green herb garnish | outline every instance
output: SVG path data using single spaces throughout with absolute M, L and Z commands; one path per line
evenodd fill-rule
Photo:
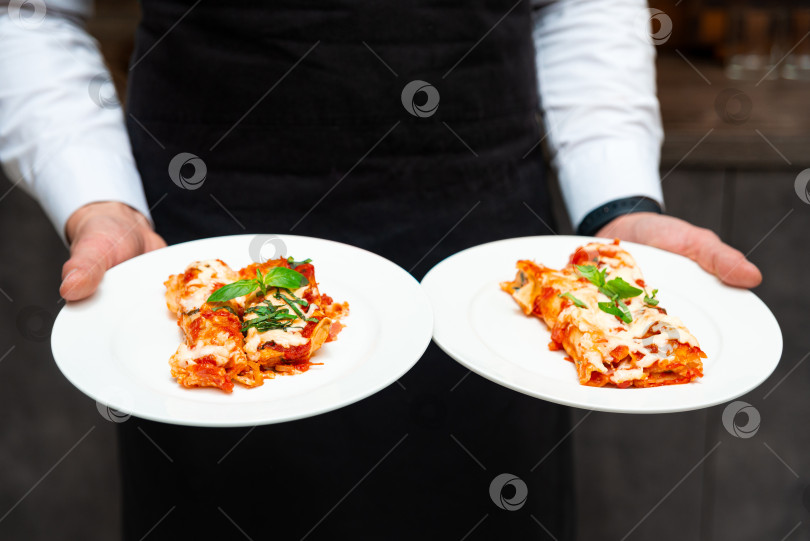
M 240 280 L 224 286 L 215 291 L 207 300 L 208 303 L 217 302 L 223 302 L 252 293 L 257 289 L 261 290 L 262 294 L 266 294 L 267 288 L 272 287 L 290 289 L 295 289 L 307 285 L 308 281 L 306 277 L 297 271 L 283 267 L 272 267 L 264 276 L 257 268 L 257 278 L 248 280 Z
M 616 296 L 620 299 L 631 298 L 638 296 L 644 291 L 631 285 L 625 281 L 621 277 L 617 277 L 607 282 L 602 289 L 608 292 L 607 296 L 611 297 Z
M 606 270 L 599 271 L 595 265 L 575 265 L 579 274 L 590 282 L 598 287 L 602 287 L 605 285 L 606 275 Z
M 645 304 L 646 304 L 652 307 L 656 307 L 659 303 L 659 299 L 656 299 L 656 295 L 658 291 L 659 290 L 655 289 L 652 291 L 652 295 L 651 297 L 647 295 L 646 291 L 645 290 L 645 295 L 643 300 Z
M 597 305 L 602 311 L 615 316 L 625 323 L 632 323 L 632 317 L 628 308 L 621 300 L 635 297 L 641 294 L 643 290 L 637 288 L 624 281 L 620 276 L 607 281 L 606 278 L 606 269 L 600 271 L 593 265 L 587 265 L 581 266 L 577 265 L 576 267 L 579 274 L 590 282 L 598 287 L 599 291 L 611 299 L 611 302 L 601 302 Z
M 303 264 L 311 263 L 312 259 L 308 258 L 302 261 L 295 261 L 293 257 L 288 257 L 287 261 L 289 265 L 293 268 L 295 268 L 300 265 Z
M 260 333 L 270 330 L 277 329 L 300 328 L 291 326 L 296 319 L 300 319 L 306 322 L 318 322 L 318 318 L 310 317 L 305 317 L 304 313 L 300 310 L 299 305 L 306 307 L 310 304 L 304 299 L 297 297 L 287 289 L 280 288 L 273 296 L 277 299 L 281 300 L 288 306 L 275 306 L 268 298 L 246 310 L 244 314 L 256 314 L 255 318 L 245 319 L 241 331 L 246 334 L 249 328 L 254 327 Z M 283 290 L 287 295 L 283 294 Z
M 297 317 L 290 313 L 287 308 L 275 306 L 267 300 L 263 302 L 251 307 L 246 310 L 245 314 L 255 314 L 256 317 L 245 320 L 242 325 L 241 330 L 243 334 L 247 332 L 249 328 L 254 327 L 260 333 L 276 329 L 287 329 Z
M 240 280 L 224 286 L 215 291 L 207 300 L 208 303 L 217 302 L 222 302 L 252 293 L 258 286 L 257 280 Z
M 572 301 L 574 305 L 580 308 L 587 308 L 587 305 L 572 294 L 570 292 L 566 292 L 566 293 L 558 295 L 558 297 L 563 298 L 567 298 Z
M 262 296 L 266 295 L 267 286 L 265 285 L 264 281 L 264 277 L 261 272 L 259 268 L 256 268 L 256 282 L 258 283 L 259 291 L 260 289 Z
M 238 317 L 238 314 L 231 307 L 226 305 L 224 305 L 213 308 L 213 311 L 223 310 L 227 310 L 229 312 Z
M 308 302 L 305 300 L 294 296 L 291 292 L 287 291 L 290 294 L 292 298 L 285 297 L 279 289 L 274 296 L 277 299 L 284 301 L 295 313 L 299 318 L 305 321 L 319 321 L 315 318 L 306 318 L 303 313 L 297 305 L 308 306 Z
M 626 305 L 621 301 L 616 301 L 612 300 L 611 302 L 602 302 L 598 303 L 598 307 L 603 311 L 607 313 L 615 316 L 625 323 L 629 323 L 632 321 L 632 317 Z
M 290 289 L 295 289 L 307 285 L 308 281 L 306 277 L 297 271 L 283 267 L 273 267 L 264 275 L 263 280 L 266 287 L 274 287 Z

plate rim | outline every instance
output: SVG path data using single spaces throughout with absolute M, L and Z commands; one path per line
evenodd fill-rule
M 543 242 L 548 239 L 561 239 L 572 243 L 572 247 L 590 242 L 610 243 L 611 239 L 573 235 L 534 235 L 501 239 L 480 244 L 455 253 L 436 264 L 427 272 L 420 283 L 427 292 L 434 309 L 434 321 L 433 340 L 443 352 L 467 369 L 499 385 L 535 398 L 569 407 L 586 410 L 627 414 L 658 414 L 700 410 L 730 401 L 748 393 L 762 384 L 773 374 L 780 362 L 785 347 L 781 328 L 775 316 L 765 303 L 752 291 L 740 288 L 734 288 L 757 302 L 768 325 L 772 325 L 778 340 L 776 360 L 762 374 L 758 379 L 736 389 L 733 396 L 720 396 L 692 404 L 670 407 L 627 408 L 606 406 L 601 404 L 586 404 L 581 401 L 549 396 L 490 373 L 476 362 L 465 359 L 463 353 L 444 341 L 438 328 L 440 320 L 430 288 L 432 282 L 447 262 L 474 251 L 482 251 L 494 245 L 513 243 Z M 622 240 L 622 245 L 628 247 L 630 252 L 636 249 L 658 252 L 681 259 L 688 264 L 697 265 L 694 261 L 684 256 L 655 247 Z M 473 298 L 466 299 L 465 311 L 470 308 Z M 665 389 L 666 386 L 651 389 Z M 647 389 L 633 389 L 632 392 Z M 723 284 L 718 282 L 722 287 L 730 287 Z
M 57 367 L 65 378 L 79 391 L 99 404 L 142 419 L 182 426 L 219 428 L 267 425 L 293 421 L 328 413 L 361 401 L 387 388 L 412 369 L 415 364 L 420 360 L 431 343 L 434 324 L 432 305 L 426 293 L 417 279 L 402 267 L 380 255 L 360 247 L 337 241 L 310 236 L 269 233 L 245 233 L 236 235 L 224 235 L 190 240 L 139 255 L 109 269 L 104 275 L 116 268 L 131 267 L 140 261 L 157 257 L 164 250 L 178 249 L 209 242 L 244 241 L 260 236 L 268 236 L 283 239 L 304 239 L 309 242 L 332 244 L 338 249 L 362 252 L 388 266 L 413 287 L 409 289 L 409 293 L 417 296 L 428 310 L 424 317 L 418 320 L 418 336 L 425 335 L 419 342 L 413 339 L 415 333 L 406 334 L 416 356 L 414 360 L 396 364 L 394 369 L 386 369 L 386 376 L 360 390 L 321 406 L 276 418 L 257 420 L 214 420 L 179 418 L 159 415 L 149 411 L 142 412 L 130 407 L 115 399 L 111 400 L 96 389 L 94 385 L 82 379 L 79 371 L 67 367 L 65 359 L 60 362 L 57 350 L 71 307 L 84 304 L 92 300 L 98 293 L 80 301 L 70 301 L 63 304 L 54 320 L 50 338 L 51 352 Z M 141 383 L 135 383 L 135 387 L 147 389 L 150 396 L 160 396 L 159 392 L 146 387 Z M 325 386 L 337 384 L 337 380 L 332 380 L 305 392 L 311 392 Z M 338 378 L 350 377 L 356 367 Z M 130 378 L 127 383 L 137 382 L 137 378 Z M 175 399 L 164 394 L 165 399 Z M 193 394 L 194 389 L 187 389 Z M 110 342 L 101 342 L 105 345 Z M 168 375 L 167 364 L 165 368 Z

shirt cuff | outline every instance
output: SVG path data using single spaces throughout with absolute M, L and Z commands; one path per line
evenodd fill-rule
M 114 201 L 123 203 L 142 213 L 151 222 L 151 217 L 139 175 L 132 158 L 113 154 L 107 149 L 100 149 L 85 147 L 67 147 L 55 155 L 50 156 L 33 175 L 33 191 L 63 241 L 67 244 L 65 226 L 68 219 L 79 208 L 90 203 L 108 201 Z
M 565 152 L 564 163 L 558 163 L 559 181 L 570 219 L 576 229 L 588 213 L 610 201 L 630 197 L 640 196 L 650 198 L 663 206 L 663 199 L 658 168 L 660 151 L 657 140 L 654 144 L 641 141 L 613 140 L 596 140 Z
M 651 212 L 661 214 L 662 210 L 661 206 L 655 201 L 646 197 L 641 196 L 623 198 L 609 202 L 590 212 L 579 225 L 577 229 L 577 234 L 584 236 L 595 236 L 606 225 L 618 217 L 636 212 Z

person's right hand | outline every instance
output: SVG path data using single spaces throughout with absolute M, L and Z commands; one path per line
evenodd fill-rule
M 68 301 L 79 300 L 90 296 L 97 288 L 106 270 L 122 262 L 141 254 L 167 246 L 165 241 L 154 232 L 148 220 L 143 214 L 120 202 L 99 202 L 85 205 L 72 214 L 66 223 L 66 233 L 70 248 L 70 259 L 63 265 L 60 295 Z

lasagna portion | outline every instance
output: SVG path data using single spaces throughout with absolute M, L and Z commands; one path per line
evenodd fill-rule
M 692 382 L 703 375 L 702 358 L 706 357 L 697 340 L 677 317 L 669 315 L 656 298 L 657 289 L 650 292 L 634 259 L 616 240 L 612 244 L 590 243 L 577 249 L 563 269 L 557 270 L 526 260 L 517 261 L 518 272 L 514 280 L 501 283 L 501 288 L 513 297 L 526 315 L 534 315 L 543 320 L 551 331 L 550 349 L 566 351 L 575 364 L 580 384 L 589 386 L 648 387 Z
M 265 377 L 272 377 L 276 373 L 299 373 L 307 370 L 312 364 L 310 358 L 325 342 L 335 340 L 343 326 L 339 321 L 348 311 L 348 304 L 335 303 L 329 296 L 320 294 L 315 278 L 314 267 L 310 262 L 296 264 L 294 269 L 306 278 L 306 284 L 294 290 L 275 287 L 267 288 L 266 292 L 257 291 L 247 296 L 242 329 L 245 336 L 245 352 L 249 361 L 257 366 Z M 258 270 L 261 275 L 266 275 L 275 267 L 291 267 L 292 262 L 282 258 L 259 264 L 252 264 L 239 271 L 240 279 L 247 279 L 256 276 Z
M 221 303 L 206 303 L 207 299 L 219 288 L 238 279 L 237 273 L 221 260 L 207 260 L 192 262 L 182 274 L 173 275 L 165 282 L 167 307 L 177 316 L 177 323 L 184 333 L 185 340 L 169 360 L 172 375 L 183 387 L 217 387 L 227 392 L 232 391 L 234 379 L 250 386 L 261 385 L 262 381 L 253 374 L 244 351 L 240 316 L 244 308 L 244 300 L 236 299 Z
M 312 264 L 285 259 L 272 260 L 235 271 L 219 259 L 193 262 L 180 274 L 173 275 L 165 282 L 167 307 L 177 316 L 177 322 L 184 335 L 184 341 L 169 361 L 172 375 L 183 388 L 214 387 L 231 393 L 235 381 L 249 388 L 263 385 L 264 379 L 274 377 L 276 373 L 293 374 L 305 371 L 312 365 L 311 357 L 325 342 L 335 340 L 343 325 L 339 320 L 348 313 L 348 304 L 334 302 L 330 297 L 319 292 Z M 262 281 L 276 266 L 287 270 L 284 279 L 303 284 L 298 288 L 268 287 L 264 283 L 273 283 L 272 279 Z M 226 285 L 232 290 L 223 300 L 211 299 L 216 292 L 221 297 Z

